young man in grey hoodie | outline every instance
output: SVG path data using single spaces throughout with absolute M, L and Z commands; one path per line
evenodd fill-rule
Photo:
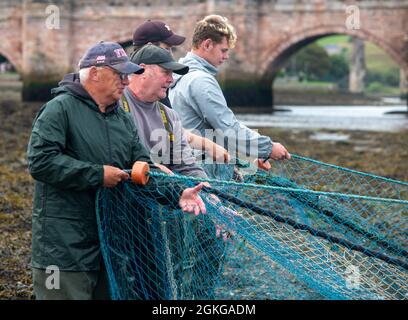
M 271 168 L 269 162 L 264 160 L 269 158 L 276 160 L 290 159 L 290 155 L 284 146 L 277 142 L 273 142 L 269 137 L 261 135 L 247 127 L 237 120 L 234 114 L 228 106 L 221 89 L 215 77 L 218 71 L 218 67 L 229 58 L 229 50 L 234 47 L 236 40 L 236 35 L 233 27 L 228 22 L 226 18 L 216 15 L 209 15 L 197 23 L 193 34 L 192 49 L 185 57 L 180 59 L 180 63 L 189 66 L 189 73 L 177 78 L 170 89 L 169 98 L 173 107 L 178 113 L 185 128 L 194 130 L 205 136 L 208 129 L 217 130 L 223 133 L 223 139 L 228 141 L 236 139 L 238 146 L 237 150 L 228 150 L 231 155 L 236 153 L 242 155 L 252 148 L 251 156 L 257 158 L 259 167 L 267 170 Z M 210 177 L 220 177 L 222 166 L 216 165 L 205 168 Z

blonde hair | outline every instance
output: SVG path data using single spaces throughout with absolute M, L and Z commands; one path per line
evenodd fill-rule
M 200 44 L 207 39 L 210 39 L 216 43 L 221 43 L 224 37 L 226 37 L 228 44 L 229 48 L 234 48 L 237 38 L 234 27 L 229 23 L 227 18 L 219 15 L 209 15 L 197 23 L 194 30 L 192 43 L 194 48 L 199 48 Z

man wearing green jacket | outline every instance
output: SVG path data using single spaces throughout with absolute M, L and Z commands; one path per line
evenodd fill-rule
M 32 231 L 32 258 L 34 293 L 37 299 L 109 299 L 109 291 L 104 264 L 101 256 L 97 228 L 95 209 L 95 195 L 99 187 L 113 187 L 130 176 L 122 169 L 131 168 L 133 163 L 138 160 L 151 163 L 148 153 L 141 142 L 131 118 L 117 104 L 123 93 L 124 88 L 129 84 L 128 75 L 134 73 L 142 73 L 144 69 L 130 61 L 122 47 L 114 42 L 101 42 L 88 50 L 79 63 L 79 74 L 68 74 L 54 91 L 55 97 L 41 108 L 34 121 L 28 148 L 29 171 L 35 180 L 35 190 L 33 202 Z M 187 212 L 205 212 L 205 206 L 198 194 L 201 185 L 173 195 L 169 194 L 168 199 L 174 199 Z

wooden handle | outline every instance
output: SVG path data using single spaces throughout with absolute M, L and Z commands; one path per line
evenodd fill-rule
M 147 162 L 137 161 L 133 165 L 131 173 L 131 178 L 134 183 L 142 185 L 146 185 L 148 182 L 149 178 L 148 174 L 149 170 L 149 166 Z

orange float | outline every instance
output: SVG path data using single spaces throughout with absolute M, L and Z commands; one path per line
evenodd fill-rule
M 131 172 L 131 180 L 135 183 L 141 185 L 146 185 L 148 182 L 149 178 L 148 174 L 149 170 L 149 164 L 146 162 L 140 161 L 136 161 L 133 165 Z

